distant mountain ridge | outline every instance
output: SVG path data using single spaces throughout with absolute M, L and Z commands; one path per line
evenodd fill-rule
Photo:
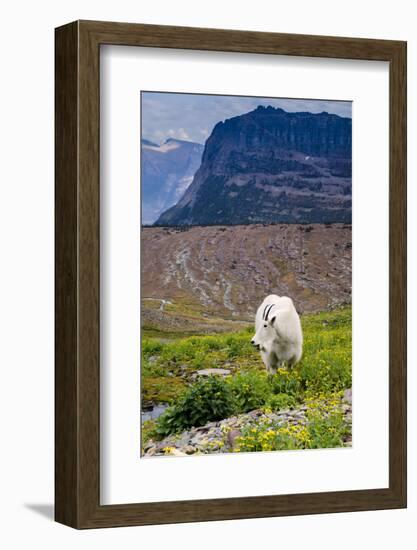
M 351 223 L 352 163 L 352 120 L 324 112 L 317 114 L 302 112 L 291 113 L 279 108 L 258 106 L 254 111 L 217 123 L 206 143 L 200 167 L 197 171 L 192 182 L 176 205 L 168 209 L 158 219 L 155 225 L 205 225 L 261 223 Z
M 146 139 L 141 139 L 141 176 L 142 206 L 142 224 L 152 224 L 163 211 L 177 203 L 191 182 L 196 171 L 200 165 L 204 146 L 198 143 L 170 138 L 160 145 L 156 144 Z

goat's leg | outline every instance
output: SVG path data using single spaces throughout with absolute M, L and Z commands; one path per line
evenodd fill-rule
M 270 353 L 272 354 L 269 354 L 269 372 L 272 374 L 276 374 L 277 370 L 277 369 L 279 366 L 279 362 L 277 359 L 276 355 L 274 353 Z

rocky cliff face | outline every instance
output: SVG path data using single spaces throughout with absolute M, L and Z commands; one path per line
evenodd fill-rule
M 200 164 L 203 151 L 203 146 L 197 143 L 173 139 L 168 139 L 161 146 L 143 139 L 141 145 L 142 216 L 142 224 L 152 224 L 164 210 L 176 204 L 192 181 L 194 175 Z
M 351 223 L 351 174 L 352 120 L 331 114 L 290 113 L 278 108 L 260 106 L 252 112 L 220 122 L 216 125 L 206 143 L 201 165 L 194 177 L 193 181 L 177 204 L 162 214 L 157 221 L 156 225 L 194 225 L 264 223 Z

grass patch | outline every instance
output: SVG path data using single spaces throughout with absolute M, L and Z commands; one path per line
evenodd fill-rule
M 142 447 L 143 447 L 151 440 L 157 435 L 156 432 L 156 421 L 154 420 L 148 420 L 143 423 L 142 424 L 141 432 L 142 442 Z
M 143 403 L 166 403 L 170 404 L 175 402 L 184 392 L 186 388 L 185 382 L 180 378 L 176 377 L 154 376 L 148 376 L 143 378 L 142 387 L 142 395 Z

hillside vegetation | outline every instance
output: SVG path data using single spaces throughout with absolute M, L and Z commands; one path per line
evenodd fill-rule
M 350 444 L 351 438 L 351 410 L 345 396 L 351 387 L 351 307 L 345 307 L 332 311 L 302 316 L 304 343 L 303 360 L 292 370 L 281 369 L 273 376 L 267 374 L 259 354 L 250 344 L 253 328 L 248 328 L 238 332 L 175 338 L 168 341 L 142 334 L 142 405 L 165 404 L 169 406 L 158 419 L 145 422 L 142 429 L 142 453 L 146 455 L 159 454 L 189 454 L 217 452 L 242 452 L 266 450 L 336 447 Z

